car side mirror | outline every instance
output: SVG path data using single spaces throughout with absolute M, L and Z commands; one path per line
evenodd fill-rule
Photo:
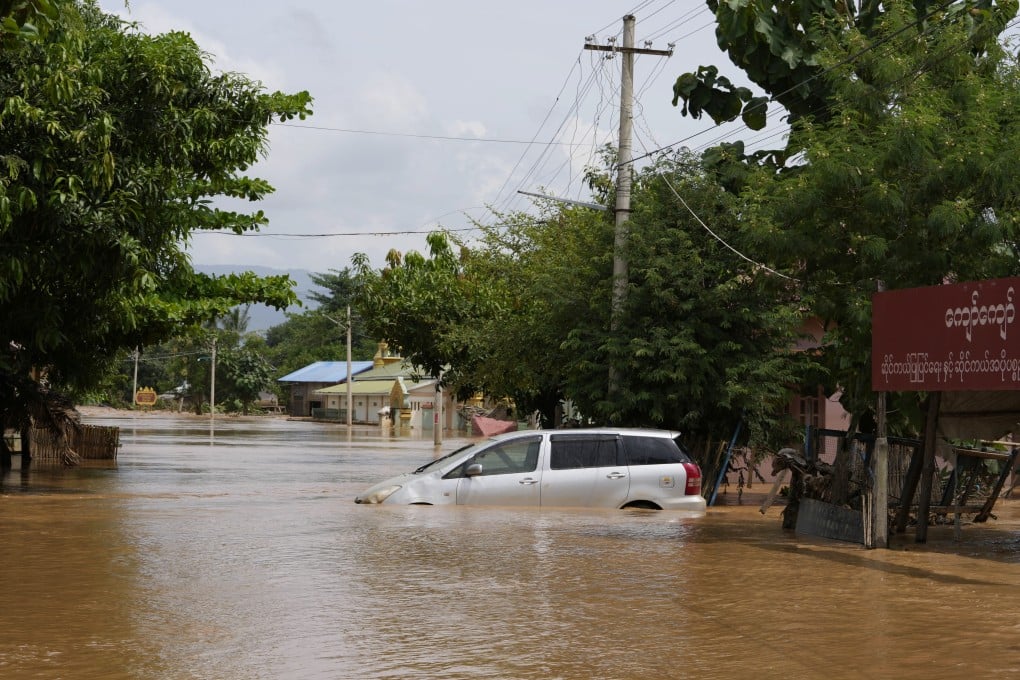
M 465 469 L 465 477 L 471 477 L 481 475 L 483 471 L 483 466 L 477 463 L 473 463 Z

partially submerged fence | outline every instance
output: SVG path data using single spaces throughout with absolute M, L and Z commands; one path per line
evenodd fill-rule
M 946 446 L 940 448 L 935 460 L 931 483 L 931 512 L 937 515 L 945 516 L 957 509 L 962 512 L 975 513 L 984 508 L 991 510 L 989 499 L 994 503 L 997 481 L 1002 480 L 1012 471 L 999 458 L 1007 458 L 1005 454 L 996 456 L 980 452 Z M 852 439 L 844 488 L 839 488 L 840 480 L 837 474 L 833 480 L 833 484 L 819 500 L 826 502 L 842 499 L 851 499 L 870 490 L 872 486 L 871 459 L 875 444 L 874 436 L 858 434 Z M 889 503 L 891 508 L 906 505 L 914 517 L 919 503 L 921 484 L 916 484 L 910 499 L 903 499 L 911 460 L 921 449 L 922 443 L 916 439 L 889 437 L 888 474 Z M 844 446 L 847 434 L 843 431 L 811 428 L 806 439 L 808 458 L 834 464 L 837 453 Z
M 82 460 L 116 460 L 119 445 L 119 427 L 88 425 L 82 425 L 78 431 L 72 431 L 66 441 L 62 441 L 48 430 L 33 427 L 31 431 L 31 454 L 34 461 L 51 462 L 67 465 L 76 465 Z
M 874 435 L 856 434 L 849 444 L 851 448 L 848 458 L 848 473 L 845 478 L 847 487 L 844 491 L 836 487 L 830 491 L 848 498 L 872 487 L 870 468 L 875 442 Z M 907 438 L 888 437 L 889 448 L 888 465 L 890 501 L 900 502 L 907 471 L 914 453 L 922 448 L 920 440 Z M 818 460 L 833 465 L 839 452 L 845 444 L 847 432 L 839 430 L 808 428 L 806 440 L 806 457 L 810 460 Z M 935 478 L 933 489 L 941 489 L 941 481 Z M 818 499 L 829 502 L 833 501 L 831 497 Z M 917 497 L 916 491 L 911 503 L 916 503 Z M 936 478 L 940 475 L 936 468 Z

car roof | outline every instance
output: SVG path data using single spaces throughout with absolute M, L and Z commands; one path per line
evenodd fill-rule
M 519 430 L 492 436 L 490 440 L 498 441 L 531 435 L 552 434 L 584 435 L 595 434 L 611 434 L 652 437 L 675 438 L 680 436 L 680 432 L 668 430 L 649 428 L 625 427 L 596 427 L 594 428 L 570 428 L 535 430 Z

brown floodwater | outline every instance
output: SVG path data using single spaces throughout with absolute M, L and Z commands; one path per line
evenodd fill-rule
M 122 445 L 116 466 L 20 470 L 16 464 L 0 485 L 0 678 L 130 679 L 423 678 L 941 678 L 1020 677 L 1020 501 L 1001 501 L 988 525 L 964 527 L 962 542 L 953 542 L 951 527 L 933 527 L 928 545 L 917 545 L 910 534 L 881 551 L 782 532 L 777 507 L 762 516 L 755 505 L 718 507 L 698 519 L 669 513 L 533 509 L 360 506 L 352 502 L 357 492 L 385 477 L 414 467 L 435 455 L 431 440 L 390 439 L 369 428 L 349 438 L 342 427 L 274 418 L 202 420 L 156 416 L 88 419 L 88 423 L 120 425 Z M 464 441 L 448 439 L 441 448 L 447 452 Z

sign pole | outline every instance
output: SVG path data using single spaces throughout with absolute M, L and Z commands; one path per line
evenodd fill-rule
M 888 481 L 889 455 L 886 418 L 887 402 L 887 393 L 882 390 L 877 393 L 876 414 L 876 438 L 873 456 L 873 488 L 871 496 L 872 505 L 871 512 L 871 525 L 870 548 L 888 548 Z M 885 283 L 879 279 L 876 286 L 878 293 L 885 291 Z
M 871 496 L 873 505 L 871 514 L 872 518 L 872 533 L 871 548 L 888 548 L 888 465 L 889 453 L 886 426 L 886 392 L 879 392 L 877 399 L 877 433 L 873 459 L 874 475 L 874 488 Z

